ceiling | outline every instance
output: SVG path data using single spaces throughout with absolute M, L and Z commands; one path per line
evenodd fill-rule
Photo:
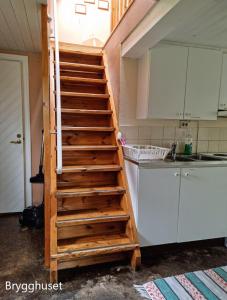
M 4 50 L 25 51 L 37 52 L 41 51 L 41 32 L 40 28 L 41 24 L 41 15 L 40 4 L 46 4 L 46 0 L 5 0 L 0 2 L 0 49 Z
M 166 36 L 164 39 L 173 41 L 210 46 L 225 48 L 227 48 L 227 0 L 204 0 L 204 7 L 196 12 L 191 19 L 183 23 L 176 29 Z

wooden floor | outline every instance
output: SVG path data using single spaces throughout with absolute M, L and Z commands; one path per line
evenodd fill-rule
M 115 111 L 114 103 L 108 78 L 107 64 L 103 53 L 89 53 L 60 49 L 60 67 L 62 134 L 62 143 L 63 167 L 62 174 L 56 176 L 56 182 L 53 186 L 51 198 L 50 245 L 50 259 L 51 281 L 57 281 L 57 271 L 61 269 L 83 266 L 118 260 L 128 260 L 135 269 L 140 263 L 140 253 L 133 213 L 125 175 L 122 151 L 117 139 L 118 128 Z

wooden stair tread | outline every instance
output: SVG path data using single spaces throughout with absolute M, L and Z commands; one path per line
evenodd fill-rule
M 83 64 L 68 62 L 60 62 L 60 67 L 62 68 L 66 68 L 72 70 L 76 70 L 74 69 L 78 70 L 91 71 L 102 71 L 106 68 L 104 66 L 100 65 Z
M 102 235 L 87 237 L 82 237 L 63 240 L 59 240 L 58 243 L 58 252 L 74 251 L 79 250 L 90 248 L 95 248 L 104 247 L 112 245 L 130 244 L 130 239 L 128 238 L 126 234 L 116 234 L 114 235 Z
M 64 166 L 62 170 L 63 173 L 78 172 L 93 172 L 100 171 L 104 172 L 111 171 L 119 171 L 123 168 L 121 166 L 117 165 L 86 165 L 84 166 Z
M 82 109 L 74 109 L 62 108 L 61 111 L 63 113 L 75 114 L 90 115 L 110 115 L 112 114 L 112 110 L 98 110 Z
M 87 126 L 83 127 L 67 126 L 62 126 L 62 131 L 83 131 L 100 132 L 113 132 L 115 130 L 114 127 L 85 127 Z
M 53 255 L 52 254 L 52 258 L 56 258 L 60 260 L 62 259 L 65 260 L 76 259 L 85 257 L 102 255 L 121 252 L 127 252 L 135 249 L 139 247 L 139 244 L 133 242 L 124 234 L 119 234 L 117 235 L 111 235 L 101 236 L 99 235 L 94 238 L 94 237 L 74 239 L 58 241 L 57 254 Z
M 87 56 L 101 57 L 103 56 L 102 52 L 86 52 L 74 50 L 62 48 L 60 48 L 59 51 L 60 53 L 73 54 Z
M 89 212 L 68 213 L 60 215 L 57 216 L 56 226 L 59 227 L 71 226 L 89 224 L 93 224 L 103 222 L 103 223 L 110 222 L 117 222 L 128 221 L 129 217 L 128 213 L 127 215 L 123 210 L 118 209 L 114 210 L 106 209 L 107 210 L 97 211 L 97 210 Z
M 79 83 L 96 84 L 106 84 L 107 82 L 107 80 L 106 79 L 102 79 L 86 78 L 79 77 L 67 76 L 60 76 L 60 80 L 63 81 L 75 82 Z
M 89 93 L 85 93 L 71 92 L 61 91 L 61 96 L 72 97 L 90 98 L 105 99 L 109 99 L 109 94 L 99 94 Z
M 116 187 L 105 187 L 89 188 L 63 189 L 64 190 L 59 189 L 57 190 L 56 195 L 57 198 L 62 198 L 62 197 L 66 198 L 68 197 L 85 196 L 89 196 L 108 195 L 117 195 L 126 193 L 124 188 L 119 186 L 114 186 Z
M 58 243 L 58 253 L 67 252 L 77 251 L 79 250 L 94 249 L 112 246 L 120 245 L 131 244 L 131 243 L 130 239 L 125 235 L 127 234 L 117 234 L 115 235 L 102 235 L 89 237 L 85 237 L 66 240 L 59 240 Z
M 72 145 L 68 146 L 63 146 L 62 149 L 64 151 L 96 151 L 114 151 L 118 149 L 118 146 L 110 145 L 87 145 L 83 146 L 79 145 L 80 146 L 75 145 Z

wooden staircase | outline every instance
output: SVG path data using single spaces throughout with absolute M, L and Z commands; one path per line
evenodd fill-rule
M 120 260 L 130 259 L 133 269 L 140 265 L 140 253 L 133 213 L 125 175 L 122 151 L 117 139 L 118 129 L 113 99 L 108 79 L 107 65 L 103 53 L 89 53 L 60 49 L 61 114 L 62 122 L 62 149 L 63 165 L 62 174 L 56 175 L 52 169 L 52 179 L 57 181 L 52 183 L 50 210 L 50 267 L 51 281 L 57 281 L 57 270 Z M 55 152 L 52 156 L 52 167 L 56 166 L 56 139 L 52 134 L 52 150 Z M 53 65 L 50 71 L 50 77 L 55 78 Z M 51 59 L 54 63 L 53 54 L 54 50 L 52 47 Z M 51 88 L 55 84 L 52 79 Z M 54 111 L 55 104 L 51 103 Z M 55 122 L 54 116 L 51 123 Z

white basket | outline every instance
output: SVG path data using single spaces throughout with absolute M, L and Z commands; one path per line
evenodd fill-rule
M 149 145 L 123 145 L 122 148 L 123 146 L 124 155 L 131 159 L 139 161 L 140 160 L 157 160 L 162 159 L 164 160 L 167 156 L 171 149 L 167 148 L 165 148 Z

